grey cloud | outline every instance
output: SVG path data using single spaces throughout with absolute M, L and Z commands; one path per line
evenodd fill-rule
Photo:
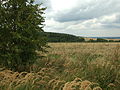
M 106 24 L 102 25 L 102 27 L 109 29 L 120 29 L 120 24 Z
M 68 11 L 60 12 L 57 13 L 53 16 L 56 21 L 63 22 L 81 20 L 86 20 L 94 18 L 97 18 L 101 16 L 110 14 L 118 12 L 120 12 L 120 10 L 117 8 L 120 8 L 120 0 L 100 0 L 102 1 L 95 0 L 97 1 L 91 0 L 91 2 L 87 4 L 83 5 L 79 5 L 79 4 L 78 2 L 78 6 L 75 7 Z
M 118 15 L 117 15 L 116 19 L 117 17 L 116 23 L 120 23 L 120 14 Z
M 120 9 L 119 11 L 120 5 L 120 0 L 89 0 L 92 2 L 84 3 L 84 1 L 80 0 L 79 1 L 77 5 L 76 3 L 76 7 L 74 7 L 68 10 L 62 10 L 64 11 L 54 12 L 56 11 L 52 10 L 50 0 L 46 1 L 44 5 L 45 6 L 49 7 L 48 8 L 46 12 L 46 21 L 50 21 L 46 23 L 45 31 L 54 32 L 64 33 L 73 34 L 79 36 L 120 36 Z M 83 4 L 80 4 L 80 2 L 83 2 Z M 52 22 L 51 20 L 52 18 Z
M 102 24 L 101 27 L 108 28 L 108 29 L 120 29 L 120 13 L 117 13 L 110 16 L 105 16 L 105 17 L 99 18 L 99 21 Z M 103 18 L 103 19 L 102 18 Z M 102 19 L 102 20 L 101 19 Z M 103 21 L 102 21 L 103 20 Z
M 119 29 L 120 27 L 120 20 L 119 22 L 120 18 L 120 13 L 116 13 L 116 14 L 109 15 L 98 17 L 100 18 L 95 18 L 87 20 L 84 20 L 84 21 L 80 23 L 79 21 L 75 21 L 79 23 L 77 24 L 72 25 L 68 28 L 71 29 L 69 28 L 77 29 L 75 28 L 81 29 L 85 29 L 83 30 L 90 29 L 99 29 L 97 28 L 102 29 L 108 28 L 106 29 L 110 28 Z
M 99 18 L 102 24 L 103 23 L 112 23 L 110 24 L 115 23 L 120 23 L 120 11 L 119 13 L 115 13 L 112 15 L 104 16 L 101 18 Z

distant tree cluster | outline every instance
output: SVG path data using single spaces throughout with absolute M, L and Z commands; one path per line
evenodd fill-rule
M 91 39 L 87 42 L 120 42 L 120 40 L 109 40 L 101 38 L 97 38 L 96 40 L 92 39 Z

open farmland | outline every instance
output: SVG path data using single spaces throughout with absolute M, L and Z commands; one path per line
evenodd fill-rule
M 49 43 L 50 49 L 49 47 L 48 52 L 43 59 L 38 60 L 31 68 L 31 72 L 23 72 L 19 73 L 17 72 L 13 72 L 9 70 L 1 70 L 0 75 L 0 90 L 50 90 L 120 90 L 120 43 Z

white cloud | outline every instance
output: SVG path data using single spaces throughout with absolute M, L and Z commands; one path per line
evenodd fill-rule
M 100 21 L 103 23 L 118 23 L 116 22 L 120 21 L 120 13 L 115 13 L 115 14 L 107 16 L 104 16 L 103 19 L 102 17 Z
M 77 35 L 82 36 L 80 35 L 85 36 L 120 36 L 120 9 L 119 11 L 120 5 L 120 0 L 58 0 L 46 0 L 46 4 L 44 5 L 48 6 L 48 10 L 46 12 L 46 24 L 45 31 L 53 32 L 68 33 Z
M 104 29 L 109 28 L 104 26 L 107 25 L 111 25 L 111 27 L 114 26 L 112 27 L 119 26 L 120 26 L 120 23 L 116 23 L 118 22 L 119 19 L 120 21 L 120 13 L 118 14 L 117 12 L 116 14 L 108 15 L 107 17 L 107 15 L 99 17 L 100 18 L 95 18 L 88 20 L 83 21 L 81 22 L 77 21 L 78 23 L 79 24 L 72 25 L 69 27 L 67 28 L 71 29 L 69 28 L 74 29 L 78 29 L 80 30 L 85 29 L 83 30 L 89 29 L 87 30 L 92 29 L 97 29 L 95 30 L 100 29 Z

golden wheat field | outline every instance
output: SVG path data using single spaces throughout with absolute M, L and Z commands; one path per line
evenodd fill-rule
M 50 48 L 48 48 L 48 52 L 46 53 L 42 59 L 37 60 L 37 61 L 30 69 L 32 70 L 29 72 L 24 72 L 18 73 L 20 72 L 15 72 L 1 68 L 0 69 L 0 90 L 120 90 L 120 43 L 49 43 Z

